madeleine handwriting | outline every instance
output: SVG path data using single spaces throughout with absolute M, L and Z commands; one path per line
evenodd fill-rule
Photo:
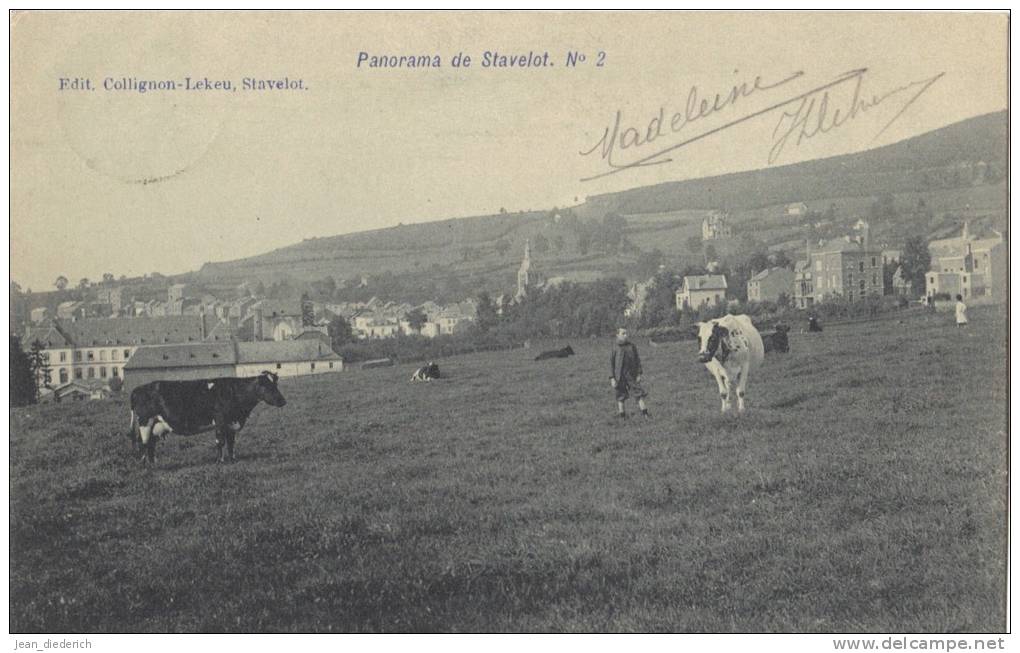
M 868 68 L 860 68 L 843 73 L 831 81 L 749 113 L 696 135 L 625 163 L 618 163 L 612 156 L 619 151 L 639 148 L 669 134 L 663 128 L 664 108 L 650 121 L 643 137 L 637 128 L 629 127 L 620 132 L 621 112 L 617 110 L 614 125 L 606 128 L 602 137 L 592 148 L 579 152 L 583 156 L 591 155 L 601 147 L 600 156 L 610 170 L 579 180 L 590 181 L 639 167 L 664 164 L 672 161 L 668 154 L 688 145 L 745 122 L 793 105 L 797 109 L 784 111 L 773 133 L 773 142 L 769 151 L 768 164 L 774 163 L 789 143 L 798 144 L 821 133 L 828 133 L 891 98 L 898 97 L 905 100 L 898 111 L 876 134 L 875 139 L 892 125 L 921 95 L 945 73 L 909 83 L 880 95 L 872 95 L 870 99 L 864 99 L 861 85 Z M 737 100 L 761 91 L 776 89 L 804 75 L 802 70 L 774 83 L 764 85 L 757 76 L 753 85 L 738 85 L 726 96 L 716 95 L 716 102 L 697 101 L 697 87 L 691 87 L 685 112 L 673 114 L 669 129 L 675 134 L 685 125 L 733 106 Z M 829 92 L 854 81 L 852 98 L 843 111 L 835 108 Z
M 768 164 L 776 162 L 786 146 L 792 142 L 795 146 L 806 140 L 832 131 L 892 98 L 905 99 L 899 109 L 874 136 L 872 140 L 876 139 L 883 133 L 925 92 L 946 73 L 941 72 L 931 77 L 907 83 L 883 94 L 864 97 L 862 86 L 866 71 L 862 69 L 854 72 L 846 81 L 853 81 L 853 90 L 848 103 L 839 103 L 832 94 L 836 89 L 829 89 L 799 98 L 793 111 L 783 111 L 773 131 L 773 144 L 769 151 Z
M 671 134 L 677 134 L 687 125 L 734 106 L 741 99 L 766 91 L 774 90 L 804 75 L 804 71 L 797 71 L 782 79 L 771 83 L 763 81 L 760 75 L 755 77 L 753 81 L 736 84 L 725 94 L 716 93 L 712 99 L 699 97 L 699 88 L 695 85 L 689 88 L 684 110 L 673 112 L 670 118 L 668 132 L 665 127 L 666 107 L 661 105 L 657 114 L 651 118 L 643 131 L 636 127 L 630 126 L 621 130 L 622 111 L 617 109 L 612 126 L 606 127 L 601 138 L 590 149 L 579 152 L 583 156 L 588 156 L 598 150 L 603 161 L 615 172 L 630 168 L 668 163 L 670 158 L 660 159 L 658 154 L 665 154 L 665 151 L 639 161 L 618 165 L 614 159 L 617 148 L 621 151 L 633 148 L 639 148 Z M 581 180 L 583 181 L 596 178 L 605 174 Z

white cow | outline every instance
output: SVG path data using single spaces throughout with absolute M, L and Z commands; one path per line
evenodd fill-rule
M 764 346 L 760 335 L 747 315 L 727 315 L 717 319 L 699 323 L 699 359 L 716 379 L 722 401 L 722 413 L 731 409 L 735 389 L 738 413 L 745 409 L 744 401 L 747 379 L 751 370 L 762 364 L 764 357 Z

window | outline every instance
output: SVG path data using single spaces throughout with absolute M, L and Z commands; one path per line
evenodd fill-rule
M 333 369 L 334 365 L 333 361 L 328 364 L 329 369 Z
M 859 270 L 862 274 L 864 272 L 865 264 L 863 260 L 859 262 Z
M 123 356 L 126 361 L 130 356 L 130 350 L 126 349 L 124 349 L 123 352 Z
M 81 368 L 76 368 L 78 369 L 74 369 L 74 378 L 77 379 L 82 379 L 83 377 L 83 372 Z
M 87 377 L 91 379 L 96 377 L 95 376 L 95 368 L 91 367 L 89 367 L 87 373 Z
M 816 271 L 822 271 L 822 262 L 821 260 L 817 260 L 816 263 Z
M 86 357 L 88 362 L 89 361 L 94 361 L 95 359 L 94 351 L 93 350 L 89 350 Z
M 67 352 L 63 351 L 61 351 L 59 355 L 59 358 L 60 362 L 66 362 L 67 358 Z
M 282 363 L 276 363 L 276 369 L 282 369 Z
M 74 356 L 73 354 L 74 361 L 78 362 L 82 361 L 82 352 L 80 351 L 74 351 Z
M 100 376 L 102 378 L 106 378 L 107 376 L 107 367 L 103 366 L 99 368 Z
M 876 267 L 877 265 L 877 261 L 876 257 L 872 257 L 871 261 L 871 265 L 872 267 Z
M 59 379 L 61 384 L 64 384 L 68 382 L 68 370 L 65 368 L 61 368 L 59 371 Z
M 45 363 L 49 363 L 50 361 L 50 354 L 47 352 L 42 352 L 41 354 L 41 358 Z
M 115 367 L 111 367 L 111 376 L 117 378 L 115 377 L 119 377 L 119 368 Z
M 107 357 L 106 354 L 108 353 L 104 350 L 101 350 L 100 353 L 100 360 L 105 361 Z
M 110 355 L 110 359 L 113 360 L 117 360 L 118 356 L 118 351 L 114 349 L 115 350 L 111 350 Z
M 866 285 L 865 279 L 861 279 L 859 283 L 859 287 L 863 296 L 863 292 L 864 293 Z
M 314 362 L 310 364 L 310 368 L 312 372 L 313 371 L 315 370 L 315 364 Z

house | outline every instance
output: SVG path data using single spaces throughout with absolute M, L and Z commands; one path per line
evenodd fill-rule
M 63 385 L 57 387 L 53 389 L 53 397 L 54 401 L 62 402 L 68 400 L 74 401 L 89 400 L 99 400 L 106 399 L 112 394 L 108 385 L 104 382 L 94 380 L 88 381 L 73 380 Z
M 152 345 L 138 348 L 123 368 L 124 390 L 128 392 L 141 385 L 158 380 L 191 380 L 235 376 L 237 358 L 234 342 L 193 342 L 189 343 Z
M 751 277 L 747 284 L 747 300 L 760 302 L 765 301 L 777 302 L 781 295 L 792 298 L 795 275 L 794 271 L 783 267 L 773 267 L 761 271 Z
M 239 377 L 256 376 L 266 369 L 282 377 L 339 372 L 343 370 L 343 359 L 333 351 L 328 344 L 317 338 L 303 338 L 298 340 L 259 342 L 237 342 L 237 364 L 235 375 Z
M 198 342 L 140 347 L 124 367 L 125 392 L 154 380 L 191 380 L 224 377 L 251 377 L 268 370 L 282 377 L 336 372 L 343 371 L 343 360 L 319 339 L 298 339 L 300 340 L 245 342 Z
M 681 288 L 676 291 L 676 306 L 678 310 L 686 308 L 699 309 L 703 307 L 724 304 L 727 287 L 727 281 L 725 275 L 694 275 L 684 277 Z
M 30 319 L 31 323 L 36 324 L 40 323 L 48 319 L 49 315 L 49 309 L 46 307 L 39 307 L 30 310 Z
M 30 328 L 22 340 L 27 351 L 37 341 L 43 346 L 41 354 L 50 374 L 50 383 L 62 385 L 73 380 L 104 379 L 121 377 L 126 363 L 141 345 L 203 342 L 216 325 L 205 316 L 152 317 L 63 320 L 58 319 Z
M 303 330 L 303 322 L 307 301 L 299 297 L 283 299 L 272 299 L 268 298 L 260 300 L 253 305 L 250 310 L 254 316 L 253 331 L 255 340 L 284 340 L 292 338 Z
M 78 301 L 66 301 L 60 303 L 57 308 L 57 318 L 67 320 L 85 317 L 85 306 L 84 302 Z
M 803 202 L 798 202 L 787 205 L 786 210 L 786 215 L 793 217 L 805 216 L 808 212 L 808 207 Z
M 732 237 L 732 228 L 728 223 L 728 215 L 721 211 L 713 211 L 702 221 L 702 236 L 703 240 L 723 239 Z
M 891 249 L 883 249 L 881 253 L 883 265 L 900 261 L 902 256 L 901 250 Z
M 931 265 L 925 276 L 925 295 L 929 296 L 944 293 L 954 296 L 959 293 L 965 300 L 976 297 L 990 297 L 1003 300 L 1006 296 L 1007 249 L 1003 236 L 995 231 L 989 236 L 979 237 L 969 231 L 969 226 L 966 222 L 959 237 L 936 240 L 929 242 Z
M 794 298 L 796 307 L 805 308 L 830 298 L 841 297 L 851 302 L 862 299 L 869 295 L 884 295 L 883 273 L 881 253 L 868 249 L 868 236 L 866 226 L 860 238 L 842 237 L 819 243 L 818 251 L 810 251 L 806 267 L 800 261 L 794 271 Z

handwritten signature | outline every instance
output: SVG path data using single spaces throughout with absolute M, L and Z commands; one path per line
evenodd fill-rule
M 768 159 L 770 165 L 776 162 L 787 147 L 832 131 L 893 98 L 904 99 L 898 111 L 873 137 L 878 138 L 926 91 L 946 73 L 942 72 L 931 77 L 911 82 L 879 95 L 865 96 L 862 85 L 868 68 L 859 68 L 847 72 L 826 83 L 779 101 L 681 141 L 623 163 L 617 161 L 628 149 L 635 152 L 656 141 L 681 132 L 687 125 L 732 108 L 745 98 L 781 88 L 802 77 L 805 72 L 797 71 L 777 81 L 765 83 L 759 75 L 753 81 L 735 85 L 727 94 L 716 94 L 712 100 L 699 99 L 699 89 L 695 85 L 690 88 L 684 110 L 673 113 L 666 128 L 666 107 L 661 107 L 643 130 L 633 126 L 622 128 L 622 111 L 617 110 L 612 126 L 607 126 L 598 142 L 590 148 L 579 152 L 582 157 L 597 153 L 610 170 L 580 179 L 590 181 L 640 167 L 660 165 L 673 161 L 670 154 L 688 145 L 759 117 L 782 110 L 773 133 Z M 853 88 L 849 102 L 841 107 L 834 92 L 852 84 Z

